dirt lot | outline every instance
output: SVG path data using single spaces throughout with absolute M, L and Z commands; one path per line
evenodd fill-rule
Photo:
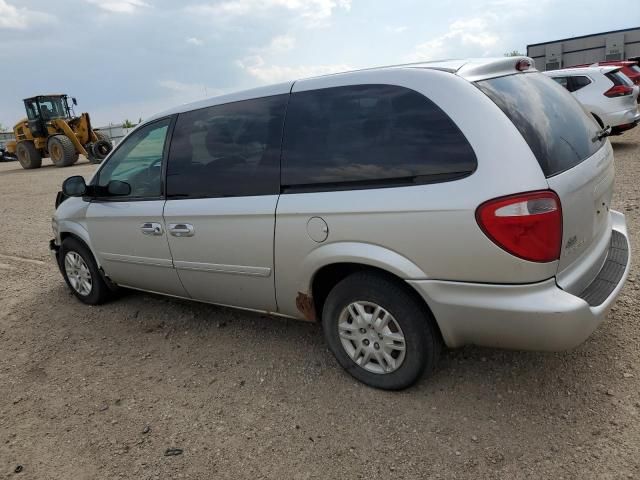
M 640 478 L 640 271 L 636 265 L 615 309 L 592 337 L 575 351 L 553 355 L 470 348 L 446 352 L 436 375 L 401 393 L 378 392 L 356 382 L 339 368 L 325 345 L 318 325 L 271 318 L 139 293 L 129 293 L 102 308 L 82 305 L 69 293 L 47 251 L 54 198 L 63 178 L 75 174 L 89 175 L 95 167 L 85 162 L 62 170 L 49 165 L 37 171 L 24 171 L 15 163 L 0 164 L 0 213 L 4 226 L 0 235 L 0 477 L 33 479 L 182 478 L 206 479 L 271 478 L 554 478 Z M 617 186 L 613 207 L 627 214 L 634 252 L 640 251 L 640 128 L 612 140 L 616 152 Z M 182 448 L 181 455 L 165 456 L 167 448 Z

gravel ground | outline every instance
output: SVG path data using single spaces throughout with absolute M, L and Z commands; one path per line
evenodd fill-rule
M 0 164 L 0 212 L 5 228 L 0 233 L 0 478 L 50 479 L 157 478 L 230 479 L 247 478 L 302 479 L 319 478 L 506 478 L 601 479 L 640 478 L 640 317 L 638 312 L 640 276 L 636 267 L 610 316 L 585 344 L 570 352 L 554 354 L 516 352 L 470 347 L 445 353 L 436 375 L 401 393 L 375 391 L 356 382 L 339 368 L 325 345 L 318 325 L 285 320 L 139 293 L 129 293 L 101 308 L 82 305 L 69 293 L 47 250 L 54 196 L 65 176 L 90 173 L 96 167 L 83 162 L 62 170 L 48 164 L 37 171 L 23 171 L 17 163 Z M 612 140 L 616 152 L 617 188 L 613 205 L 627 215 L 634 252 L 638 252 L 640 222 L 640 128 Z

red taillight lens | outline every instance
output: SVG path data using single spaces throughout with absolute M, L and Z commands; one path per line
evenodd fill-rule
M 619 97 L 633 94 L 633 88 L 625 85 L 615 85 L 605 92 L 604 95 L 611 98 Z
M 518 257 L 535 262 L 550 262 L 559 258 L 562 240 L 562 217 L 561 204 L 557 195 L 551 191 L 539 191 L 503 197 L 488 201 L 479 206 L 476 212 L 476 218 L 479 225 L 487 236 L 501 248 Z

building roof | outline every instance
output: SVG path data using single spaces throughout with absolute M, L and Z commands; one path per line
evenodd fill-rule
M 598 36 L 611 34 L 616 33 L 622 33 L 636 30 L 640 30 L 640 26 L 631 28 L 616 30 L 609 31 L 578 36 L 571 37 L 550 41 L 536 43 L 527 45 L 527 48 L 544 45 L 580 39 Z

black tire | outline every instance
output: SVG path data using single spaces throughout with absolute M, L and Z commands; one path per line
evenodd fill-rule
M 95 132 L 98 139 L 91 147 L 92 155 L 99 163 L 110 153 L 113 148 L 113 144 L 109 138 L 100 132 Z
M 408 287 L 392 277 L 375 272 L 357 272 L 340 281 L 330 292 L 323 307 L 322 318 L 323 328 L 326 340 L 331 350 L 342 367 L 355 378 L 372 387 L 388 390 L 398 390 L 406 388 L 415 383 L 423 374 L 432 372 L 439 359 L 442 347 L 442 342 L 434 320 L 425 305 L 408 291 Z M 353 302 L 371 302 L 380 306 L 393 316 L 404 335 L 405 347 L 404 359 L 397 369 L 389 373 L 376 373 L 366 370 L 355 362 L 349 355 L 343 346 L 340 338 L 338 326 L 341 313 Z
M 78 158 L 78 154 L 72 141 L 66 135 L 54 135 L 49 138 L 47 147 L 52 161 L 56 167 L 66 167 L 74 164 Z
M 32 141 L 22 141 L 17 144 L 16 151 L 16 155 L 21 165 L 24 169 L 31 169 L 40 168 L 42 163 L 42 157 L 36 148 Z
M 60 269 L 67 284 L 74 295 L 85 304 L 96 305 L 102 304 L 111 298 L 112 292 L 107 285 L 99 270 L 91 252 L 84 243 L 73 237 L 68 237 L 62 243 L 59 253 L 59 260 Z M 73 252 L 81 257 L 89 271 L 91 278 L 91 291 L 87 294 L 81 294 L 72 284 L 67 273 L 67 267 L 65 264 L 65 258 L 69 252 Z

